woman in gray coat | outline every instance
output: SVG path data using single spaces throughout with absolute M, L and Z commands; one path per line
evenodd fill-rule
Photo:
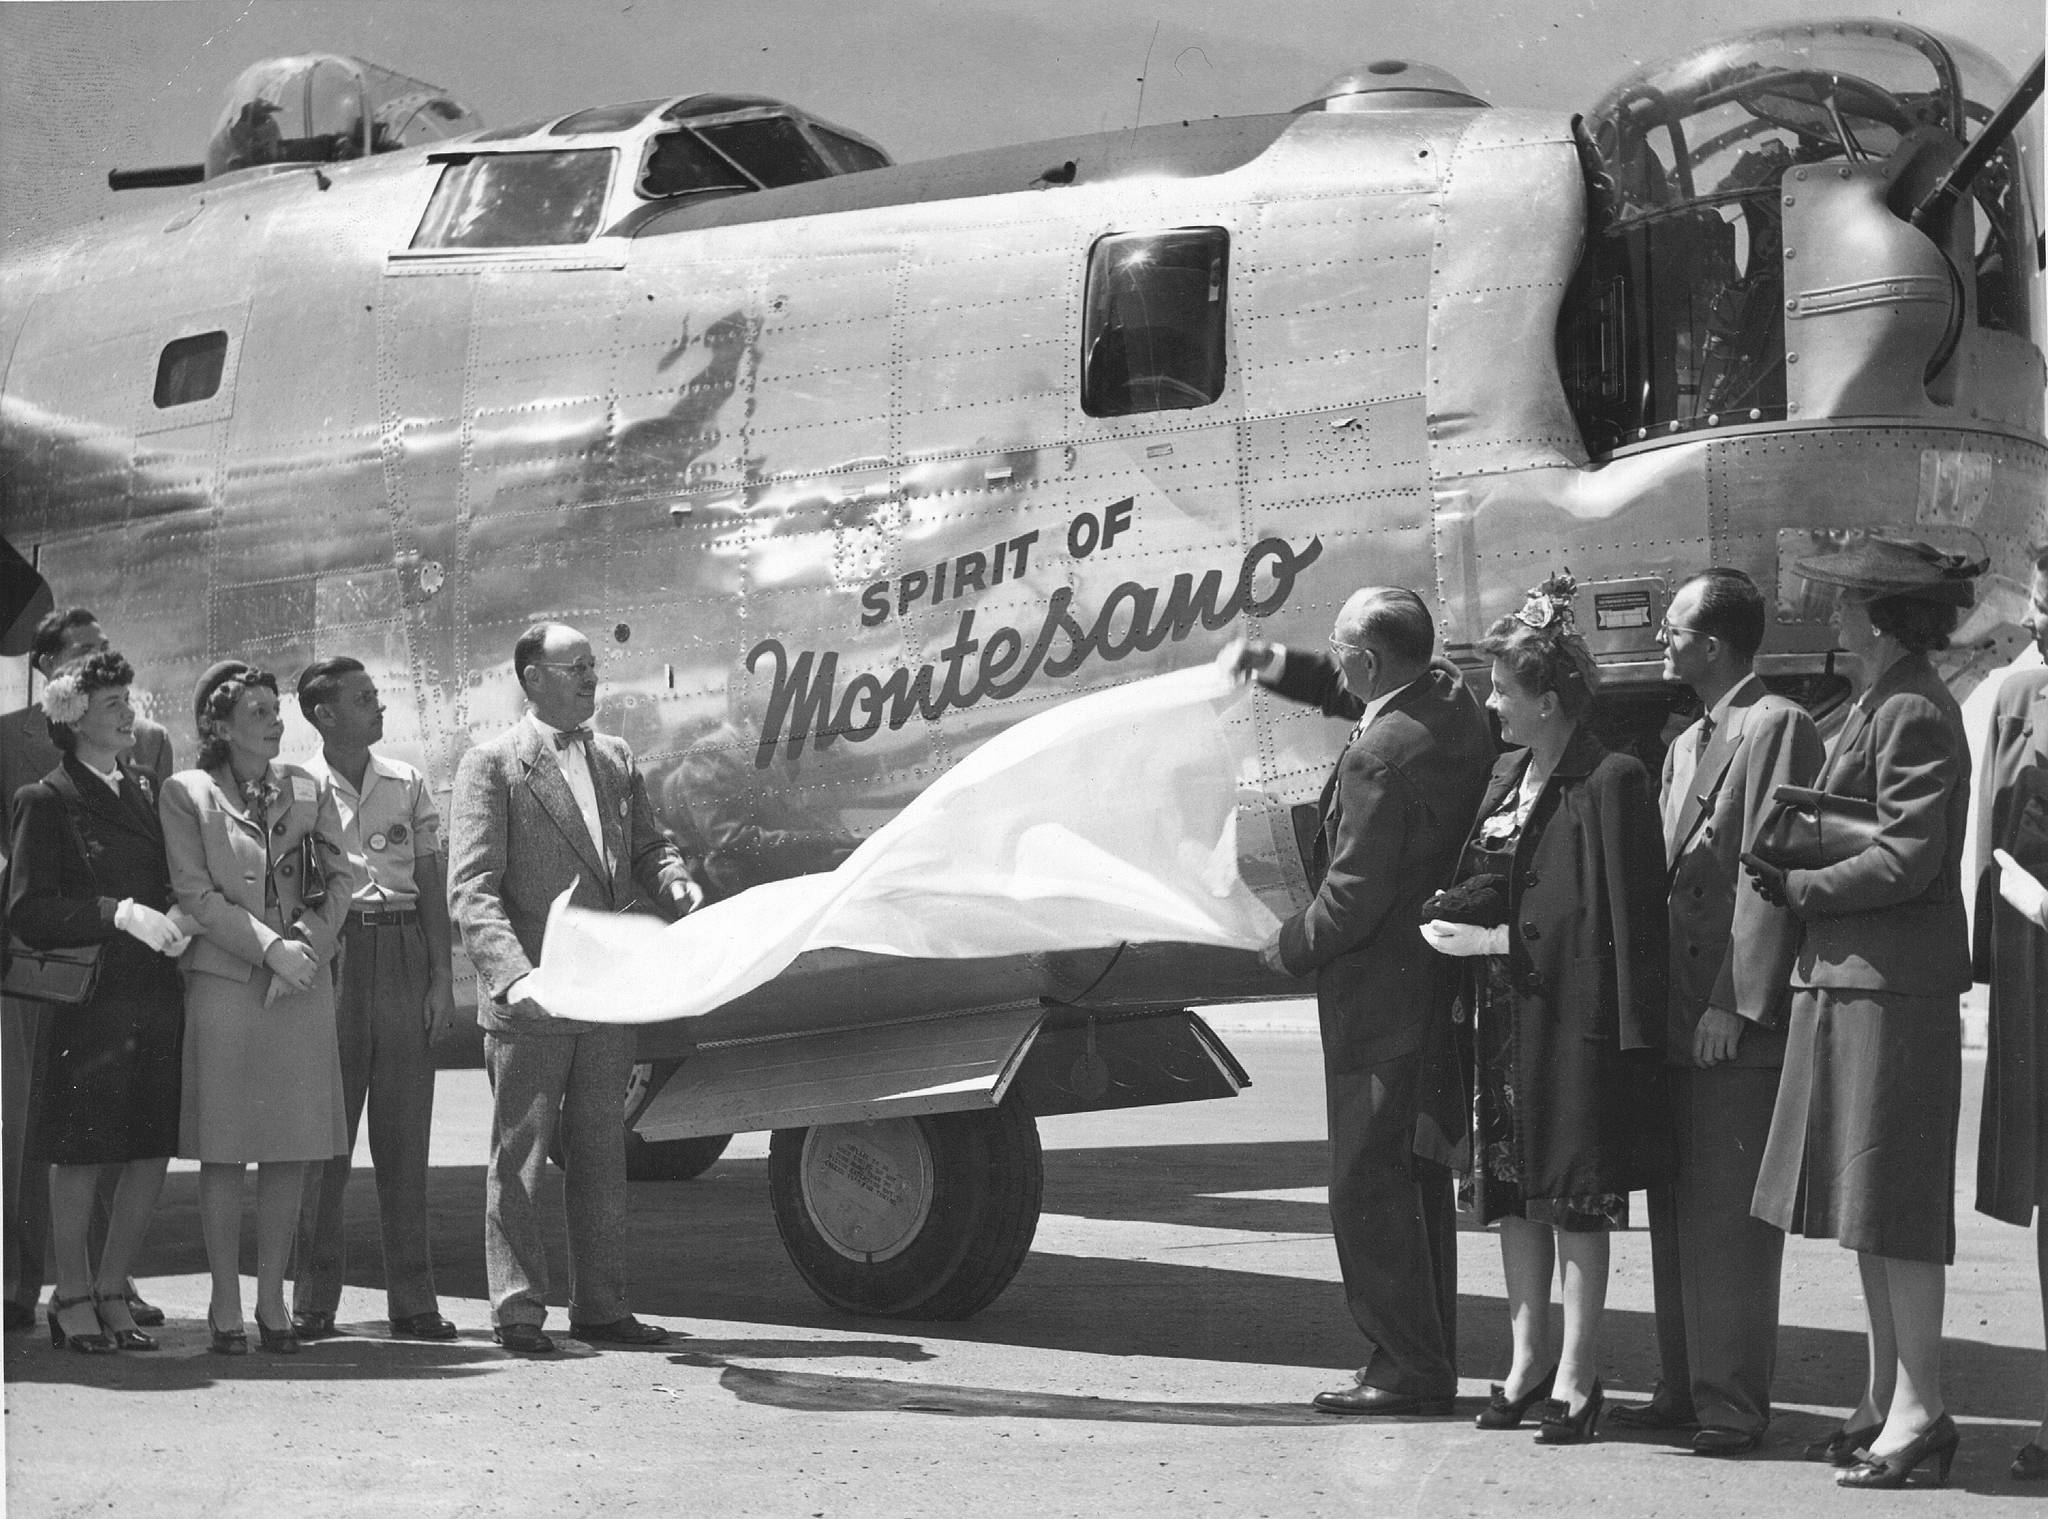
M 335 801 L 326 786 L 296 766 L 274 762 L 283 731 L 275 679 L 245 664 L 229 660 L 203 676 L 194 700 L 201 741 L 200 768 L 174 774 L 164 785 L 160 810 L 174 891 L 199 931 L 185 959 L 187 1007 L 179 1154 L 199 1160 L 202 1227 L 212 1276 L 211 1348 L 220 1354 L 245 1354 L 238 1265 L 245 1166 L 257 1162 L 257 1325 L 264 1349 L 288 1353 L 299 1348 L 282 1288 L 295 1237 L 305 1162 L 329 1160 L 347 1147 L 330 964 L 350 899 L 351 883 Z
M 1924 545 L 1876 541 L 1795 565 L 1806 579 L 1843 587 L 1839 641 L 1859 662 L 1864 683 L 1815 789 L 1875 804 L 1876 834 L 1863 850 L 1831 866 L 1785 872 L 1751 864 L 1756 889 L 1790 906 L 1803 925 L 1783 1072 L 1752 1211 L 1767 1223 L 1857 1251 L 1871 1360 L 1863 1395 L 1839 1432 L 1810 1451 L 1842 1468 L 1837 1481 L 1848 1487 L 1898 1487 L 1922 1463 L 1933 1462 L 1944 1481 L 1957 1446 L 1957 1428 L 1944 1410 L 1939 1375 L 1946 1268 L 1955 1250 L 1953 1190 L 1960 1093 L 1960 996 L 1972 979 L 1961 880 L 1969 798 L 1969 752 L 1959 707 L 1926 656 L 1946 645 L 1982 567 L 1948 559 Z

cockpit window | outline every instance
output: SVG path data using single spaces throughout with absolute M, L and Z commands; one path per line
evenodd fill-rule
M 1103 237 L 1092 248 L 1087 279 L 1082 374 L 1083 409 L 1090 416 L 1113 416 L 1172 409 L 1191 409 L 1213 403 L 1224 390 L 1228 233 L 1213 227 Z
M 746 191 L 756 188 L 750 180 L 693 133 L 685 129 L 661 133 L 650 140 L 637 188 L 642 197 L 654 199 L 718 191 Z
M 1587 250 L 1561 317 L 1558 352 L 1568 394 L 1592 452 L 1720 420 L 1782 418 L 1786 401 L 1781 180 L 1789 169 L 1827 163 L 1881 166 L 1911 158 L 1930 142 L 1954 145 L 1997 108 L 1976 103 L 1950 49 L 1910 26 L 1844 22 L 1765 30 L 1716 44 L 1626 81 L 1596 105 L 1579 127 L 1591 203 Z M 1995 231 L 1978 257 L 1979 321 L 2025 331 L 2025 280 L 1998 280 L 1998 268 L 2031 239 Z M 1978 180 L 1979 219 L 2010 228 L 2016 219 L 2020 176 L 1988 173 Z
M 639 124 L 653 108 L 663 103 L 661 98 L 583 110 L 563 119 L 550 128 L 550 136 L 564 136 L 621 131 Z
M 832 173 L 794 123 L 786 117 L 775 116 L 697 126 L 696 131 L 765 186 L 771 188 L 828 177 Z
M 874 147 L 813 123 L 812 132 L 840 174 L 847 174 L 891 166 L 888 157 Z
M 489 154 L 448 162 L 411 245 L 415 249 L 458 248 L 470 249 L 577 244 L 591 239 L 601 223 L 614 153 L 610 148 L 571 151 Z

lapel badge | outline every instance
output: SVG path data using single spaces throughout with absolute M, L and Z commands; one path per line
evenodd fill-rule
M 380 832 L 372 834 L 367 841 L 368 847 L 374 851 L 383 851 L 387 846 L 388 841 L 386 835 Z
M 390 845 L 394 847 L 401 846 L 406 842 L 409 835 L 406 826 L 402 823 L 397 823 L 391 826 L 388 836 Z
M 618 803 L 618 811 L 622 820 L 628 816 L 628 802 L 626 798 L 621 798 Z

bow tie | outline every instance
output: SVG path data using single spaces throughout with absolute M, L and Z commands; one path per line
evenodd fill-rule
M 587 744 L 593 737 L 592 730 L 586 726 L 577 726 L 569 729 L 557 731 L 553 736 L 554 745 L 557 751 L 562 751 L 577 743 Z

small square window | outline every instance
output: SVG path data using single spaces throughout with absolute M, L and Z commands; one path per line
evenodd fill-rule
M 1101 238 L 1091 250 L 1087 284 L 1082 373 L 1083 409 L 1090 416 L 1113 416 L 1172 409 L 1191 409 L 1214 403 L 1225 386 L 1228 233 L 1222 228 L 1184 228 L 1162 233 L 1117 234 Z
M 218 392 L 222 378 L 228 339 L 225 331 L 216 331 L 177 339 L 167 344 L 161 355 L 154 388 L 154 403 L 157 408 L 164 409 L 208 400 Z

